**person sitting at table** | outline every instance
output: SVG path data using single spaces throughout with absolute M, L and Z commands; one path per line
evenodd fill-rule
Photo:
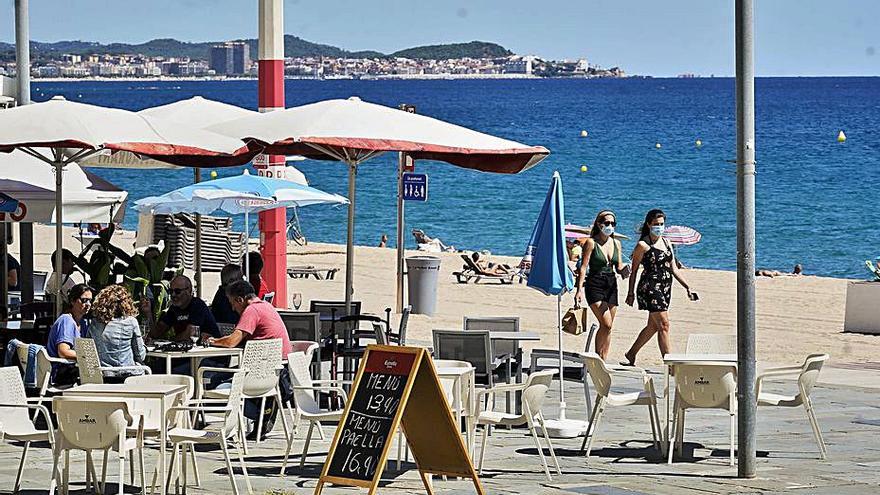
M 282 339 L 282 359 L 293 351 L 285 325 L 277 311 L 271 304 L 258 297 L 252 285 L 245 280 L 232 282 L 226 289 L 226 294 L 232 307 L 240 316 L 233 332 L 225 337 L 208 339 L 209 345 L 228 348 L 243 347 L 247 340 Z M 292 390 L 286 367 L 281 369 L 279 382 L 282 400 L 286 402 L 292 398 Z M 266 408 L 271 408 L 270 414 L 265 414 L 263 428 L 264 435 L 272 430 L 279 407 L 272 401 L 267 401 Z M 259 419 L 259 400 L 246 400 L 244 416 L 253 420 Z M 251 430 L 254 435 L 257 429 Z
M 61 293 L 62 301 L 66 302 L 68 293 L 71 288 L 79 282 L 76 279 L 75 261 L 76 257 L 69 249 L 62 249 L 62 264 L 60 274 L 56 266 L 56 257 L 57 251 L 52 253 L 51 259 L 52 271 L 46 283 L 45 293 L 57 297 L 56 282 L 59 276 L 61 277 Z
M 9 291 L 21 291 L 20 277 L 21 271 L 21 266 L 18 260 L 11 254 L 7 253 L 7 286 Z M 2 258 L 0 258 L 0 263 L 2 263 Z
M 227 264 L 222 269 L 220 275 L 220 284 L 213 298 L 210 308 L 215 319 L 218 324 L 234 324 L 238 322 L 239 316 L 232 307 L 226 295 L 226 288 L 236 281 L 245 280 L 240 266 L 233 264 Z
M 243 263 L 242 265 L 242 271 L 249 274 L 248 281 L 256 290 L 257 295 L 261 300 L 269 290 L 265 280 L 261 277 L 261 273 L 264 267 L 264 262 L 262 257 L 259 252 L 252 251 L 248 253 L 247 259 L 249 266 L 249 273 Z
M 191 280 L 183 274 L 174 276 L 170 283 L 170 291 L 171 306 L 160 316 L 159 320 L 152 328 L 150 336 L 155 339 L 163 339 L 177 341 L 189 341 L 192 333 L 192 327 L 199 327 L 202 339 L 209 337 L 219 337 L 220 333 L 214 317 L 205 302 L 193 296 L 193 288 Z
M 84 318 L 91 308 L 92 300 L 92 290 L 87 284 L 77 284 L 68 291 L 68 301 L 65 305 L 65 310 L 53 324 L 49 332 L 46 349 L 50 357 L 76 360 L 77 356 L 74 347 L 75 339 L 87 333 L 87 322 Z M 67 385 L 76 383 L 78 376 L 77 366 L 64 366 L 53 364 L 53 380 L 56 385 Z
M 102 366 L 117 367 L 132 367 L 139 364 L 143 364 L 146 356 L 146 349 L 137 318 L 138 309 L 127 289 L 120 285 L 111 285 L 101 290 L 96 297 L 92 308 L 93 320 L 89 328 L 89 334 L 94 340 Z M 105 381 L 121 383 L 127 376 L 144 374 L 135 370 L 127 370 L 112 376 L 105 376 Z

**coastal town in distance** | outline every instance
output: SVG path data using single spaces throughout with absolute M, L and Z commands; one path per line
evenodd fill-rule
M 516 54 L 497 44 L 477 41 L 462 43 L 416 47 L 389 54 L 374 52 L 348 52 L 335 47 L 313 43 L 288 35 L 286 40 L 285 77 L 292 79 L 493 79 L 567 77 L 572 78 L 622 78 L 628 75 L 619 67 L 604 68 L 589 63 L 586 58 L 567 60 L 546 60 L 538 56 Z M 256 40 L 243 40 L 207 43 L 188 43 L 167 39 L 155 40 L 139 45 L 107 44 L 84 42 L 32 43 L 32 49 L 36 54 L 31 69 L 33 79 L 208 79 L 251 78 L 257 77 Z M 0 75 L 15 76 L 15 64 L 10 45 L 0 44 Z

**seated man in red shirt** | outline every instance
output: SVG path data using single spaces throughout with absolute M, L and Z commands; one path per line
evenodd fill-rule
M 239 320 L 231 334 L 225 337 L 208 339 L 209 345 L 220 347 L 243 347 L 247 340 L 278 339 L 282 340 L 282 360 L 293 351 L 286 328 L 277 311 L 272 305 L 258 298 L 252 285 L 244 280 L 238 280 L 226 287 L 226 295 L 232 307 L 240 316 Z M 266 404 L 267 408 L 271 407 L 271 413 L 264 415 L 263 436 L 272 431 L 279 406 L 270 399 Z M 292 398 L 292 391 L 286 367 L 281 369 L 279 381 L 282 398 L 285 402 Z M 248 399 L 245 403 L 245 417 L 256 421 L 260 415 L 259 399 Z M 257 429 L 253 428 L 250 433 L 255 434 Z

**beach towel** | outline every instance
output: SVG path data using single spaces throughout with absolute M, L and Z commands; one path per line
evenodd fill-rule
M 17 365 L 17 355 L 18 347 L 24 345 L 28 345 L 28 355 L 26 367 L 24 371 L 24 383 L 25 387 L 32 388 L 36 387 L 36 359 L 37 355 L 43 346 L 36 344 L 25 344 L 17 339 L 11 339 L 7 345 L 6 353 L 4 361 L 5 366 Z

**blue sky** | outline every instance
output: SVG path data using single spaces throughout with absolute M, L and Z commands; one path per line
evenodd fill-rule
M 480 40 L 497 42 L 520 54 L 533 54 L 549 58 L 581 58 L 606 67 L 618 65 L 633 74 L 668 75 L 691 72 L 703 75 L 732 75 L 734 71 L 733 0 L 460 0 L 456 2 L 399 0 L 285 0 L 285 30 L 288 34 L 353 50 L 368 49 L 390 52 L 415 45 Z M 880 0 L 756 0 L 756 67 L 757 75 L 880 75 Z M 139 42 L 166 36 L 189 41 L 217 40 L 256 36 L 256 0 L 87 0 L 61 1 L 31 0 L 31 39 L 42 41 L 77 39 L 105 42 Z M 0 40 L 13 41 L 12 0 L 1 0 L 0 5 Z

